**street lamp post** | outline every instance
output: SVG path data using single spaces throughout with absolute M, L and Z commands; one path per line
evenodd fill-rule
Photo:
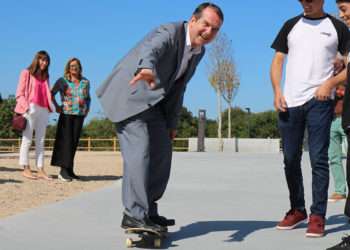
M 247 124 L 248 132 L 248 138 L 252 137 L 250 135 L 250 119 L 251 109 L 248 107 L 244 108 L 247 110 L 248 115 L 248 119 L 246 120 L 248 120 Z
M 198 128 L 198 132 L 197 147 L 197 151 L 200 152 L 204 152 L 205 150 L 205 135 L 206 117 L 206 111 L 202 109 L 199 110 Z

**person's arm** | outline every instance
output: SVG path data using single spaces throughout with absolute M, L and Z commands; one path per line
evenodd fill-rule
M 345 58 L 339 53 L 338 54 L 334 60 L 333 63 L 334 68 L 333 73 L 333 75 L 338 75 L 346 66 Z
M 53 103 L 55 107 L 57 113 L 61 113 L 62 112 L 62 108 L 61 107 L 57 102 L 55 97 L 56 93 L 60 91 L 62 83 L 61 82 L 61 78 L 59 78 L 55 83 L 51 90 L 52 100 Z
M 30 74 L 28 70 L 23 70 L 20 75 L 19 80 L 19 81 L 16 92 L 16 99 L 17 105 L 25 107 L 24 106 L 24 105 L 29 106 L 28 104 L 28 100 L 26 98 L 25 93 L 28 88 Z
M 315 93 L 315 97 L 316 99 L 321 101 L 326 100 L 331 96 L 332 89 L 336 87 L 339 84 L 345 81 L 347 77 L 347 71 L 345 67 L 340 73 L 335 76 L 332 77 L 327 80 L 317 89 Z
M 327 100 L 331 95 L 333 87 L 334 88 L 338 85 L 346 80 L 347 76 L 347 68 L 345 67 L 344 69 L 337 74 L 327 80 L 323 83 L 321 85 L 316 91 L 315 94 L 315 98 L 318 100 Z M 347 58 L 348 53 L 348 49 L 350 38 L 350 33 L 348 27 L 342 22 L 341 22 L 333 17 L 330 18 L 333 23 L 338 35 L 338 52 L 345 58 Z M 344 64 L 347 66 L 347 63 Z
M 137 69 L 135 73 L 135 77 L 130 81 L 131 86 L 135 84 L 140 80 L 144 80 L 148 83 L 151 88 L 153 88 L 157 85 L 156 81 L 156 77 L 155 66 L 159 59 L 164 53 L 171 45 L 172 41 L 172 34 L 175 34 L 175 31 L 170 31 L 171 26 L 167 25 L 164 25 L 159 27 L 148 35 L 142 43 L 140 50 L 140 55 L 139 62 L 137 66 Z
M 285 112 L 287 108 L 287 104 L 283 95 L 281 87 L 281 83 L 283 74 L 283 67 L 286 55 L 288 55 L 289 51 L 288 40 L 289 34 L 293 28 L 298 22 L 302 16 L 300 15 L 293 18 L 284 23 L 281 29 L 277 35 L 271 46 L 275 50 L 275 54 L 271 65 L 270 72 L 270 76 L 273 89 L 274 93 L 274 106 L 276 111 Z
M 272 85 L 274 93 L 274 106 L 276 110 L 276 111 L 280 111 L 285 112 L 287 107 L 287 105 L 284 97 L 282 93 L 281 84 L 282 77 L 283 73 L 283 66 L 285 58 L 285 54 L 277 51 L 275 54 L 271 64 L 270 75 Z
M 87 116 L 90 110 L 91 103 L 90 88 L 90 81 L 87 80 L 87 91 L 86 104 L 87 108 L 85 116 Z

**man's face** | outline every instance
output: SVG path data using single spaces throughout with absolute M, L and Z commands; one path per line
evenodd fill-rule
M 345 22 L 348 27 L 350 27 L 350 3 L 344 3 L 346 2 L 337 4 L 339 11 L 339 17 Z
M 203 10 L 200 18 L 196 18 L 195 16 L 192 16 L 189 22 L 189 31 L 191 43 L 192 47 L 199 47 L 204 45 L 210 42 L 214 39 L 218 32 L 222 24 L 222 22 L 220 18 L 213 8 L 208 7 Z
M 322 12 L 323 12 L 323 8 L 324 0 L 299 0 L 303 8 L 305 16 L 311 16 L 316 15 Z

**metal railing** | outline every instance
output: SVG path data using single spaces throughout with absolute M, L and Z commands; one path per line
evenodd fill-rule
M 89 138 L 81 138 L 78 146 L 78 150 L 85 151 L 120 151 L 119 141 L 116 137 L 112 138 L 93 138 L 87 137 Z M 21 144 L 21 138 L 13 139 L 0 139 L 0 152 L 14 153 L 19 151 Z M 173 151 L 188 151 L 189 142 L 188 138 L 176 138 L 173 142 Z M 54 143 L 55 139 L 45 139 L 45 150 L 52 150 Z M 34 149 L 35 145 L 35 139 L 33 139 L 33 143 L 31 149 Z

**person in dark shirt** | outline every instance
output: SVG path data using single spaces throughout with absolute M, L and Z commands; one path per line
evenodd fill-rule
M 59 166 L 61 169 L 58 178 L 63 181 L 69 182 L 73 179 L 81 179 L 74 171 L 74 160 L 75 154 L 79 141 L 84 120 L 89 111 L 91 98 L 89 93 L 90 87 L 90 82 L 82 74 L 82 66 L 80 60 L 76 58 L 72 58 L 66 63 L 64 76 L 58 79 L 52 89 L 53 102 L 56 108 L 57 113 L 59 113 L 59 118 L 57 126 L 56 137 L 51 162 L 51 166 Z M 57 104 L 57 103 L 54 97 L 59 91 L 61 98 L 61 106 Z

